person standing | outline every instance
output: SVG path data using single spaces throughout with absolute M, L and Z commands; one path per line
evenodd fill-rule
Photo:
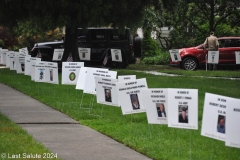
M 206 39 L 204 43 L 204 49 L 205 51 L 207 47 L 208 49 L 208 51 L 218 51 L 218 49 L 219 45 L 218 40 L 216 36 L 214 36 L 214 32 L 212 30 L 210 33 L 210 36 L 206 38 Z M 209 70 L 212 70 L 213 68 L 216 69 L 216 65 L 214 64 L 215 65 L 211 64 L 208 64 L 209 68 Z

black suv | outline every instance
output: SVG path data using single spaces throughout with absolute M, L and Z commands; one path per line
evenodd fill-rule
M 111 60 L 110 48 L 111 49 L 120 49 L 122 53 L 123 63 L 124 63 L 122 67 L 120 68 L 126 67 L 128 63 L 135 63 L 136 59 L 134 54 L 133 45 L 133 41 L 132 37 L 130 33 L 130 29 L 126 29 L 122 31 L 117 30 L 119 29 L 107 28 L 89 28 L 85 29 L 79 29 L 78 32 L 78 47 L 83 48 L 91 48 L 91 61 L 81 60 L 87 64 L 102 64 L 107 53 L 109 55 Z M 39 51 L 41 52 L 41 56 L 43 61 L 52 61 L 52 60 L 54 49 L 64 48 L 64 41 L 56 41 L 54 42 L 49 42 L 39 43 L 35 44 L 31 52 L 30 51 L 31 56 L 35 57 Z

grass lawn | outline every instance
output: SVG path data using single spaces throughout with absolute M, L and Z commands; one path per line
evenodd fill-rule
M 56 85 L 44 83 L 40 83 L 32 82 L 30 76 L 21 75 L 7 69 L 0 69 L 0 82 L 4 83 L 68 115 L 78 121 L 83 125 L 89 126 L 94 129 L 154 159 L 163 160 L 183 160 L 187 159 L 200 160 L 226 160 L 224 159 L 233 160 L 240 159 L 240 149 L 228 147 L 226 147 L 224 142 L 200 136 L 201 128 L 204 98 L 206 92 L 237 98 L 240 98 L 240 80 L 216 79 L 193 76 L 201 76 L 205 72 L 202 70 L 196 71 L 182 71 L 169 68 L 159 69 L 156 68 L 151 70 L 165 70 L 166 73 L 174 71 L 177 74 L 181 74 L 184 76 L 171 77 L 163 76 L 159 76 L 128 70 L 117 70 L 119 75 L 135 75 L 139 78 L 147 78 L 148 88 L 189 88 L 198 89 L 199 106 L 198 110 L 199 130 L 193 130 L 169 128 L 166 125 L 158 125 L 148 124 L 145 112 L 131 115 L 122 115 L 121 108 L 99 104 L 96 103 L 96 98 L 92 95 L 84 94 L 79 90 L 75 90 L 75 86 L 65 85 Z M 240 72 L 235 73 L 235 71 L 212 71 L 212 75 L 207 76 L 218 76 L 236 77 L 240 75 Z M 17 150 L 16 146 L 15 146 L 5 142 L 2 146 L 7 145 L 11 148 Z M 91 105 L 92 98 L 94 98 L 93 105 Z M 131 65 L 129 69 L 133 69 Z M 187 72 L 191 72 L 190 76 Z M 80 103 L 82 103 L 81 109 L 80 107 Z
M 50 151 L 46 149 L 43 145 L 34 140 L 27 132 L 17 125 L 9 120 L 7 117 L 0 113 L 0 159 L 7 159 L 9 158 L 4 158 L 5 156 L 10 158 L 11 157 L 22 157 L 16 159 L 27 159 L 31 154 L 34 156 L 38 155 L 38 157 L 40 156 L 43 158 L 38 158 L 38 160 L 43 160 L 44 153 L 51 153 Z

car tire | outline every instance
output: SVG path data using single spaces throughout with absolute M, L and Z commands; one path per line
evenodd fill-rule
M 196 59 L 191 57 L 188 57 L 184 59 L 182 63 L 182 68 L 186 70 L 196 70 L 198 68 L 198 64 Z

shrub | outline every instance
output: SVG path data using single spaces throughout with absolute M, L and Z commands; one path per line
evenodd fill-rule
M 3 47 L 4 45 L 4 41 L 0 39 L 0 47 Z
M 144 36 L 142 44 L 143 44 L 142 49 L 143 53 L 141 59 L 144 59 L 146 57 L 150 57 L 155 56 L 160 54 L 160 51 L 158 43 L 153 39 L 151 37 L 151 30 L 147 29 L 146 30 L 144 33 Z
M 158 65 L 167 65 L 169 64 L 170 54 L 167 52 L 161 52 L 159 55 L 151 57 L 146 57 L 141 60 L 141 63 L 145 64 Z

